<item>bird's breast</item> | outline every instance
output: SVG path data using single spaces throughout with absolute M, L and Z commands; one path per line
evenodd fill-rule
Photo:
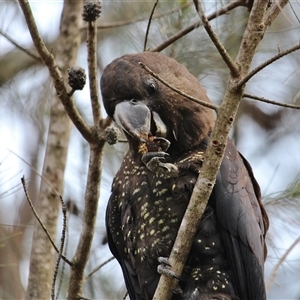
M 133 260 L 138 260 L 142 261 L 146 259 L 156 263 L 159 256 L 168 256 L 173 245 L 179 226 L 187 205 L 187 199 L 189 199 L 188 191 L 178 185 L 176 178 L 167 178 L 149 171 L 145 166 L 136 163 L 126 156 L 123 167 L 119 170 L 124 170 L 122 176 L 118 173 L 114 182 L 113 188 L 118 190 L 118 198 L 115 204 L 117 210 L 118 210 L 121 222 L 121 234 L 124 240 L 124 253 Z

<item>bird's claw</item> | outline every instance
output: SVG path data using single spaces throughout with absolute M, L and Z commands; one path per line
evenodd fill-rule
M 161 151 L 166 152 L 170 146 L 171 143 L 166 139 L 162 137 L 154 137 L 153 140 L 153 142 L 158 144 L 161 149 Z
M 148 169 L 155 173 L 160 175 L 164 175 L 168 177 L 177 177 L 179 172 L 177 166 L 171 163 L 164 162 L 167 160 L 165 159 L 169 157 L 169 154 L 165 152 L 160 151 L 158 152 L 149 152 L 145 153 L 142 157 L 142 161 L 146 166 Z
M 182 278 L 169 268 L 171 268 L 171 265 L 166 257 L 159 257 L 158 260 L 160 264 L 157 266 L 157 270 L 159 274 L 163 274 L 168 276 L 171 277 L 175 278 L 179 280 L 182 280 Z
M 158 257 L 158 259 L 159 263 L 165 266 L 172 267 L 170 263 L 169 262 L 168 258 L 166 257 Z

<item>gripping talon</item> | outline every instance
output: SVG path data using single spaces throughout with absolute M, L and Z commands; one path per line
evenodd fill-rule
M 175 278 L 181 281 L 182 281 L 182 278 L 170 269 L 171 268 L 171 264 L 169 263 L 168 258 L 163 257 L 159 257 L 158 260 L 161 263 L 157 266 L 157 270 L 159 274 L 163 274 L 168 276 L 171 277 Z
M 169 267 L 172 267 L 168 260 L 168 258 L 164 257 L 159 257 L 158 259 L 159 263 Z
M 179 276 L 174 272 L 166 267 L 162 265 L 158 265 L 157 268 L 158 273 L 161 274 L 167 275 L 167 276 L 175 278 L 179 280 L 182 280 L 180 276 Z
M 169 155 L 168 153 L 160 151 L 161 152 L 149 152 L 144 154 L 141 159 L 148 169 L 155 173 L 160 175 L 164 175 L 167 177 L 177 177 L 179 173 L 177 166 L 171 163 L 167 163 L 165 162 Z

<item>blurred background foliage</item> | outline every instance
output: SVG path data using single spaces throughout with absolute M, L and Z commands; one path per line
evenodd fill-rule
M 36 54 L 20 9 L 15 1 L 1 2 L 0 17 L 0 202 L 0 299 L 22 299 L 26 288 L 33 227 L 35 223 L 32 213 L 25 199 L 20 180 L 23 175 L 27 177 L 29 193 L 36 207 L 39 191 L 49 119 L 49 105 L 52 85 L 47 69 L 29 54 Z M 282 263 L 282 256 L 299 236 L 300 228 L 300 126 L 299 111 L 244 99 L 241 104 L 231 135 L 238 148 L 250 162 L 261 187 L 265 205 L 270 217 L 271 224 L 268 238 L 269 252 L 266 267 L 266 282 L 268 286 L 268 299 L 300 299 L 299 277 L 300 273 L 300 247 L 297 243 Z M 155 1 L 123 1 L 103 1 L 98 33 L 98 63 L 100 76 L 104 67 L 113 59 L 127 53 L 142 52 L 148 20 Z M 173 57 L 188 68 L 201 82 L 211 99 L 220 104 L 226 88 L 228 70 L 203 28 L 199 27 L 166 48 L 162 53 Z M 71 258 L 79 237 L 88 162 L 88 146 L 78 132 L 74 128 L 69 145 L 63 198 L 68 207 L 68 233 L 66 255 Z M 295 52 L 270 65 L 254 77 L 247 85 L 247 93 L 287 103 L 300 104 L 300 92 L 299 77 L 300 59 L 299 52 Z M 110 184 L 126 149 L 126 142 L 111 146 L 105 146 L 98 221 L 90 260 L 86 271 L 86 275 L 111 257 L 106 241 L 104 220 L 106 203 L 110 193 Z M 177 32 L 199 20 L 191 1 L 163 1 L 158 3 L 151 25 L 146 49 L 153 49 Z M 269 30 L 259 48 L 253 63 L 254 67 L 276 54 L 280 49 L 285 50 L 299 42 L 299 29 L 300 5 L 298 1 L 291 1 Z M 95 299 L 123 299 L 126 292 L 119 266 L 112 260 L 86 280 L 84 296 Z M 211 24 L 232 57 L 236 56 L 249 13 L 245 7 L 240 7 L 213 20 Z M 42 36 L 55 56 L 62 5 L 61 1 L 31 2 L 32 9 Z M 75 97 L 78 108 L 89 124 L 93 123 L 87 86 L 83 91 L 76 92 Z M 59 297 L 64 300 L 68 281 L 68 267 L 61 266 L 60 292 Z M 82 27 L 82 44 L 77 64 L 86 69 L 86 30 Z M 225 1 L 205 1 L 206 14 L 210 14 L 229 2 Z

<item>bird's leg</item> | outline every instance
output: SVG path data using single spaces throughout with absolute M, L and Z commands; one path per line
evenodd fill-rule
M 143 155 L 141 161 L 145 164 L 148 169 L 155 173 L 160 175 L 164 175 L 168 177 L 177 177 L 179 173 L 178 167 L 174 164 L 165 162 L 167 157 L 169 156 L 169 154 L 165 152 L 159 151 L 157 152 L 148 152 Z

